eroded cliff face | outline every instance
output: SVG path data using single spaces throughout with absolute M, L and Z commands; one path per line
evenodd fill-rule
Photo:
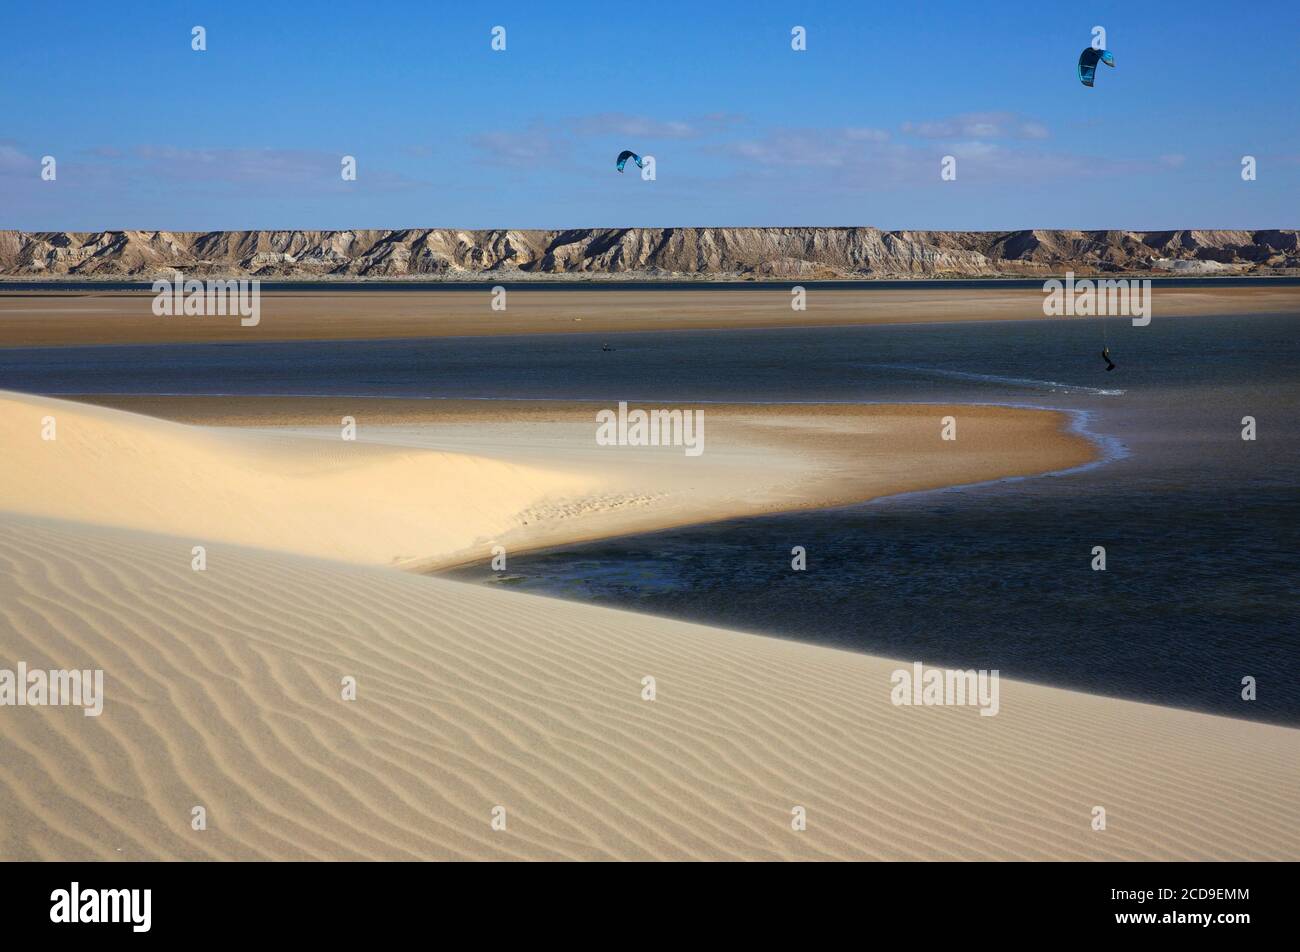
M 718 279 L 1034 276 L 1063 273 L 1282 274 L 1300 271 L 1297 230 L 1188 230 L 1155 232 L 1042 230 L 1005 232 L 884 232 L 874 228 L 732 228 L 726 227 L 468 231 L 448 229 L 305 231 L 170 232 L 158 231 L 56 232 L 0 231 L 0 277 L 43 277 L 148 278 L 178 269 L 197 276 L 256 276 L 266 278 L 420 278 L 471 279 L 487 277 L 608 276 L 648 279 L 703 277 Z

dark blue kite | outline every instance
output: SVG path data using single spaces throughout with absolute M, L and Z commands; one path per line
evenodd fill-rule
M 616 166 L 618 171 L 622 173 L 628 160 L 632 159 L 638 168 L 643 168 L 643 163 L 641 157 L 629 150 L 624 150 L 618 155 Z
M 1098 60 L 1110 67 L 1115 67 L 1114 55 L 1106 50 L 1097 50 L 1090 46 L 1081 53 L 1078 63 L 1078 77 L 1082 84 L 1089 87 L 1093 87 Z

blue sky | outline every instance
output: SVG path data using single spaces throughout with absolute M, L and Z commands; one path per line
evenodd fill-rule
M 4 4 L 0 16 L 0 228 L 36 230 L 406 227 L 521 228 L 726 225 L 873 225 L 890 229 L 1293 227 L 1300 225 L 1300 4 L 1293 2 L 1042 3 L 898 2 L 374 3 L 169 2 L 114 4 Z M 1074 78 L 1075 62 L 1096 24 L 1103 26 L 1118 63 L 1087 90 Z M 613 158 L 622 147 L 656 156 L 656 181 L 613 171 Z M 357 181 L 345 183 L 339 174 L 342 155 L 357 157 Z M 1241 181 L 1241 156 L 1257 157 L 1258 180 Z M 208 51 L 191 51 L 192 26 L 206 27 Z M 957 157 L 957 181 L 940 179 L 942 156 Z M 807 51 L 791 51 L 790 30 L 807 28 Z M 505 26 L 507 50 L 492 52 L 490 30 Z M 41 181 L 40 161 L 56 158 L 57 180 Z

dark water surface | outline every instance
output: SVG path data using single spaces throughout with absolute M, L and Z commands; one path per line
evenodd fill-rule
M 1067 474 L 899 497 L 837 510 L 756 518 L 577 546 L 510 559 L 511 588 L 727 625 L 925 663 L 999 669 L 1005 676 L 1300 726 L 1300 613 L 1296 612 L 1300 545 L 1300 347 L 1296 314 L 1159 319 L 1158 295 L 1153 323 L 1137 329 L 1124 320 L 1063 319 L 1025 322 L 390 341 L 126 346 L 0 350 L 0 388 L 50 393 L 274 394 L 656 401 L 978 402 L 1068 409 L 1103 444 L 1109 462 Z M 1258 701 L 1242 702 L 1239 682 L 1248 675 L 1258 680 Z M 790 548 L 807 548 L 808 571 L 791 571 Z M 1092 547 L 1107 548 L 1107 572 L 1091 571 Z M 1242 417 L 1258 420 L 1258 440 L 1241 440 Z M 1106 341 L 1120 369 L 1107 374 L 1099 353 Z M 484 566 L 452 573 L 463 579 L 494 579 Z

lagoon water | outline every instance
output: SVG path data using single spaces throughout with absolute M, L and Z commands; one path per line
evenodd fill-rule
M 583 399 L 640 402 L 726 401 L 979 402 L 1066 409 L 1104 447 L 1106 462 L 1074 472 L 893 498 L 836 510 L 747 519 L 577 546 L 510 559 L 510 587 L 747 629 L 930 664 L 999 669 L 1007 677 L 1300 726 L 1300 613 L 1297 609 L 1300 542 L 1300 355 L 1295 314 L 1161 319 L 1141 329 L 1122 319 L 1065 319 L 992 323 L 423 340 L 126 346 L 0 350 L 0 388 L 46 393 L 339 395 L 503 399 Z M 486 567 L 468 567 L 453 576 L 502 584 Z M 808 550 L 808 571 L 792 572 L 790 550 L 797 544 Z M 1107 571 L 1091 570 L 1092 548 L 1106 547 Z M 1244 677 L 1257 679 L 1258 700 L 1240 699 Z M 1258 439 L 1241 439 L 1244 416 L 1257 419 Z M 1100 354 L 1105 341 L 1119 369 L 1107 374 Z

